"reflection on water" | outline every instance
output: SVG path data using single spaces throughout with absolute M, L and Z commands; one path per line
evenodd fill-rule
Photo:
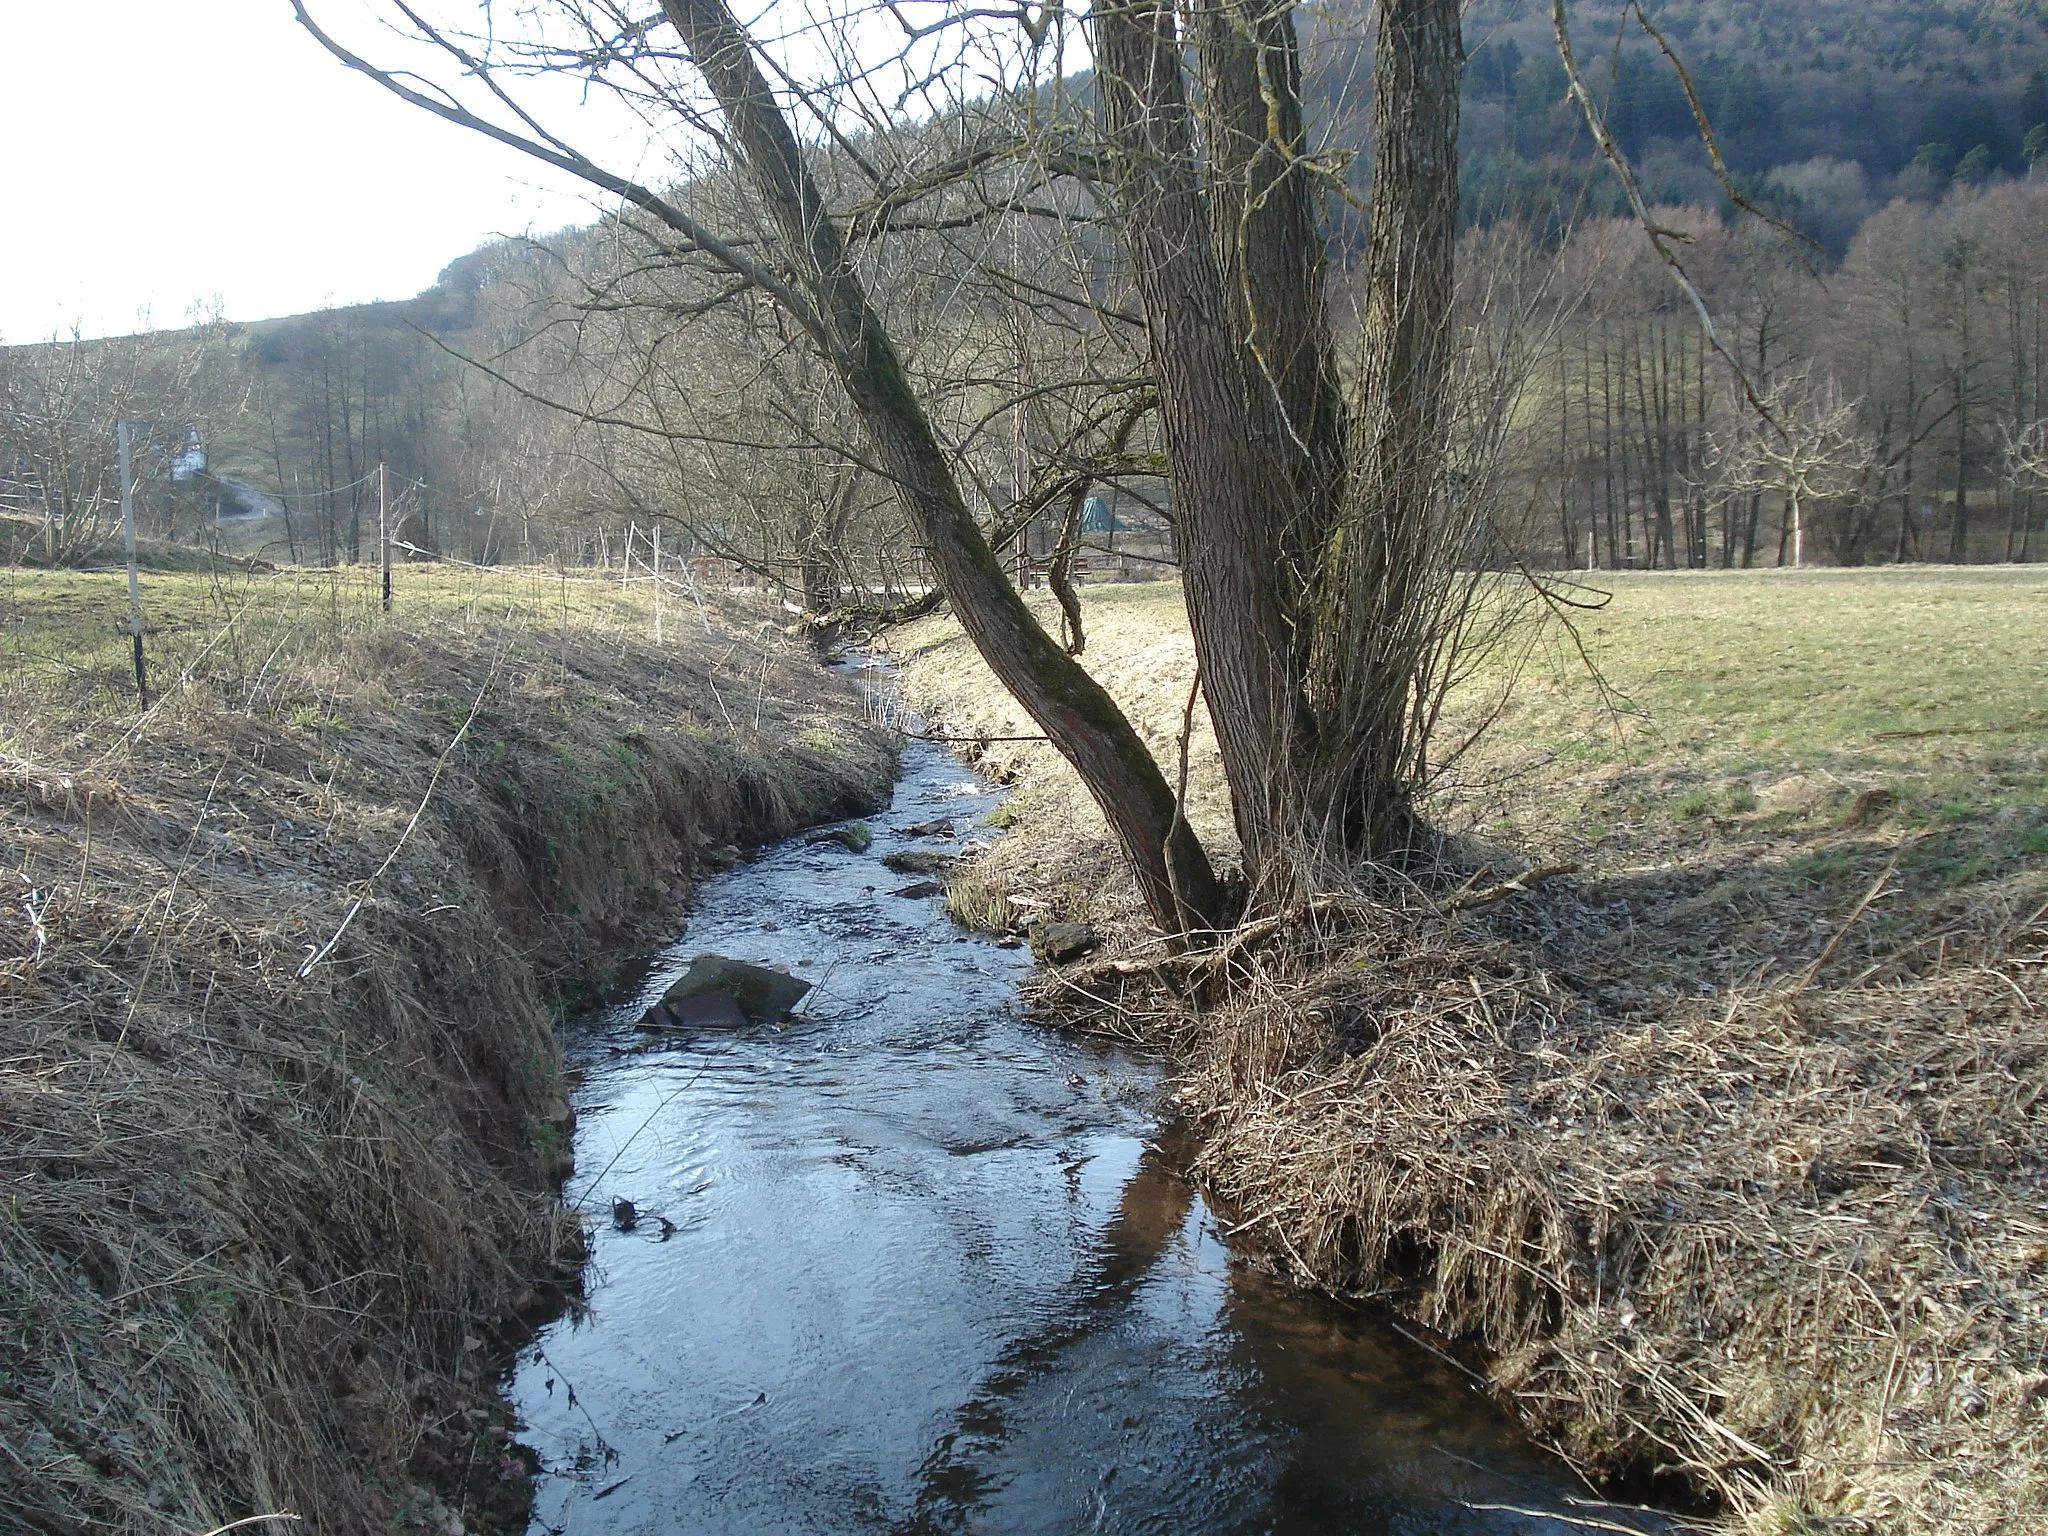
M 1027 957 L 954 930 L 937 901 L 891 895 L 908 883 L 878 863 L 894 847 L 949 847 L 901 830 L 945 814 L 969 836 L 994 800 L 938 749 L 912 743 L 904 779 L 867 855 L 795 842 L 706 886 L 688 934 L 649 975 L 643 996 L 592 1022 L 571 1048 L 584 1067 L 573 1200 L 596 1213 L 632 1199 L 639 1224 L 595 1232 L 587 1315 L 551 1324 L 522 1355 L 508 1390 L 544 1463 L 535 1529 L 593 1532 L 1442 1532 L 1571 1529 L 1557 1520 L 1474 1505 L 1567 1512 L 1575 1489 L 1451 1368 L 1371 1320 L 1232 1266 L 1209 1213 L 1154 1136 L 1155 1067 L 1030 1025 L 1013 1012 Z M 647 998 L 706 949 L 786 966 L 818 982 L 802 1020 L 785 1029 L 653 1042 L 630 1028 Z

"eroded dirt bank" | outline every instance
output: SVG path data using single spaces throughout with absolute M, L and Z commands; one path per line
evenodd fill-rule
M 191 1532 L 287 1509 L 321 1532 L 523 1525 L 528 1490 L 492 1390 L 498 1338 L 575 1272 L 582 1234 L 556 1198 L 569 1131 L 554 1010 L 605 981 L 603 961 L 668 930 L 697 875 L 805 823 L 861 812 L 887 795 L 893 751 L 853 693 L 741 607 L 671 615 L 657 647 L 644 595 L 535 573 L 404 574 L 396 617 L 380 616 L 351 572 L 152 581 L 157 703 L 139 716 L 107 642 L 122 594 L 114 577 L 17 573 L 12 587 L 0 765 L 0 1466 L 0 1526 L 55 1531 Z
M 1020 925 L 1040 913 L 1102 927 L 1110 952 L 1046 977 L 1045 1010 L 1173 1046 L 1207 1184 L 1279 1271 L 1335 1292 L 1374 1296 L 1431 1329 L 1586 1473 L 1694 1499 L 1732 1527 L 1957 1532 L 2043 1530 L 2048 1473 L 2048 825 L 2038 687 L 2045 582 L 1997 572 L 1626 580 L 1582 638 L 1608 671 L 1604 698 L 1566 653 L 1479 675 L 1454 712 L 1503 722 L 1431 813 L 1465 839 L 1446 867 L 1340 894 L 1200 966 L 1162 961 L 1079 786 L 1043 745 L 991 744 L 984 766 L 1017 784 L 1007 838 L 952 885 L 954 911 L 986 926 Z M 1192 658 L 1173 588 L 1093 592 L 1087 658 L 1174 773 Z M 948 623 L 934 620 L 898 639 L 906 693 L 952 732 L 1000 738 L 1031 731 Z M 1212 849 L 1229 850 L 1228 821 L 1209 731 L 1198 725 L 1190 751 L 1193 821 Z M 1580 874 L 1471 910 L 1458 899 L 1541 857 L 1577 859 Z

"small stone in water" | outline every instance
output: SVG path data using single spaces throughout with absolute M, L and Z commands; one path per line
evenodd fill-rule
M 837 843 L 854 853 L 864 853 L 871 847 L 873 839 L 873 829 L 865 822 L 852 822 L 820 832 L 808 840 L 814 846 L 826 843 Z
M 920 881 L 892 892 L 897 897 L 909 899 L 921 899 L 943 894 L 944 886 L 934 881 Z

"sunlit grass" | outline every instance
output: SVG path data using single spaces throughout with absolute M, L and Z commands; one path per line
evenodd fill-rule
M 2038 857 L 2048 819 L 2048 570 L 2033 566 L 1600 574 L 1558 594 L 1571 601 L 1484 660 L 1454 698 L 1432 751 L 1447 765 L 1428 805 L 1433 818 L 1515 849 L 1565 852 L 1599 868 L 1663 860 L 1681 843 L 1925 830 L 1966 832 L 1975 850 L 1955 863 L 1962 879 L 1986 856 L 1996 865 Z M 1171 772 L 1193 659 L 1178 583 L 1084 587 L 1090 641 L 1084 659 L 1127 709 Z M 904 645 L 927 698 L 981 728 L 1023 732 L 1029 723 L 1001 697 L 949 619 L 915 629 Z M 1212 744 L 1200 714 L 1191 762 L 1197 826 L 1221 839 L 1229 826 Z M 1452 749 L 1482 723 L 1479 744 L 1460 757 Z
M 1603 575 L 1604 605 L 1553 624 L 1517 672 L 1483 671 L 1453 715 L 1468 725 L 1506 688 L 1499 720 L 1461 769 L 1452 796 L 1522 829 L 1598 840 L 1596 822 L 1620 817 L 1642 824 L 1741 820 L 1755 830 L 1824 823 L 1961 824 L 1993 813 L 2026 814 L 2048 801 L 2048 573 L 2034 567 Z
M 395 570 L 393 610 L 382 611 L 380 572 L 368 567 L 206 572 L 145 570 L 141 577 L 146 669 L 152 690 L 165 689 L 196 668 L 212 679 L 254 679 L 382 631 L 426 638 L 449 628 L 513 622 L 528 630 L 601 631 L 652 639 L 656 629 L 652 595 L 644 580 L 626 588 L 596 572 L 564 572 L 542 567 L 472 568 L 408 565 Z M 126 577 L 121 570 L 37 570 L 16 567 L 0 578 L 0 697 L 6 704 L 0 750 L 17 731 L 122 715 L 136 708 Z M 673 640 L 703 628 L 688 594 L 671 592 L 662 598 L 662 630 Z

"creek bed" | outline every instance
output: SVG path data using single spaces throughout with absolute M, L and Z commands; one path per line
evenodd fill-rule
M 938 746 L 911 741 L 893 802 L 866 853 L 798 838 L 704 885 L 686 935 L 657 958 L 638 994 L 572 1028 L 568 1050 L 581 1071 L 573 1203 L 596 1213 L 585 1312 L 550 1323 L 519 1356 L 507 1389 L 540 1461 L 534 1532 L 607 1533 L 1079 1532 L 1248 1533 L 1567 1531 L 1617 1512 L 1576 1507 L 1584 1492 L 1457 1371 L 1367 1312 L 1296 1293 L 1232 1259 L 1215 1220 L 1159 1139 L 1159 1066 L 1034 1025 L 1017 1011 L 1030 956 L 954 927 L 937 898 L 906 898 L 880 857 L 899 848 L 953 849 L 978 833 L 998 798 Z M 649 1036 L 633 1024 L 694 954 L 710 951 L 787 967 L 818 985 L 789 1027 L 689 1036 Z M 903 830 L 939 818 L 955 823 L 951 841 Z M 620 1198 L 637 1207 L 631 1231 L 604 1220 Z

